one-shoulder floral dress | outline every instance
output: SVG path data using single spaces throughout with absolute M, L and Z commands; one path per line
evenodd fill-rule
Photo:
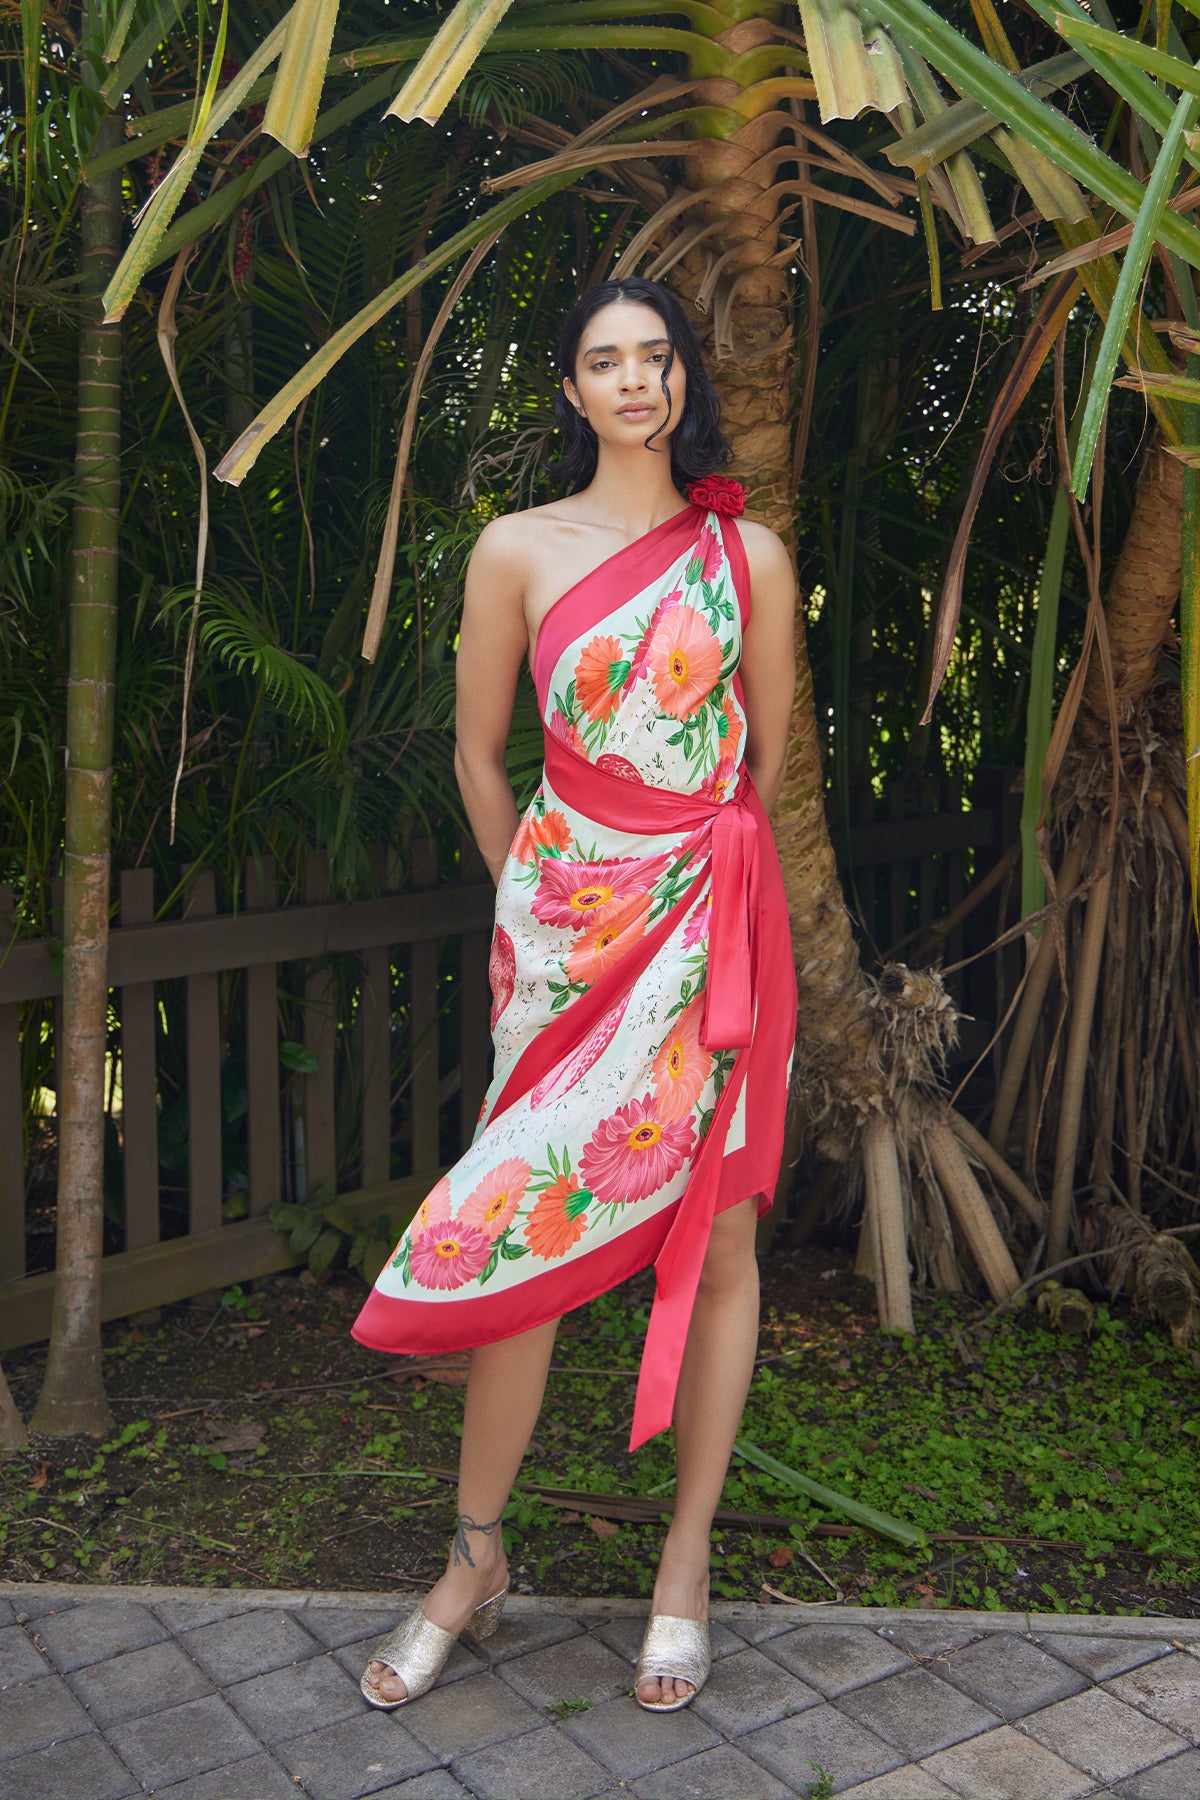
M 499 881 L 490 969 L 495 1068 L 472 1147 L 424 1199 L 353 1327 L 360 1342 L 392 1353 L 459 1349 L 511 1335 L 557 1317 L 653 1262 L 657 1277 L 633 1423 L 634 1446 L 669 1425 L 691 1309 L 714 1213 L 754 1195 L 765 1208 L 778 1173 L 795 1018 L 795 985 L 782 883 L 772 836 L 743 760 L 747 732 L 738 668 L 750 594 L 745 554 L 733 514 L 741 509 L 738 484 L 710 477 L 686 509 L 611 557 L 557 601 L 541 625 L 532 666 L 547 744 L 543 779 L 521 822 Z

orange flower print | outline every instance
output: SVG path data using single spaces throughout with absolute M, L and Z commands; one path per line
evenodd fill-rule
M 696 1104 L 711 1071 L 712 1055 L 701 1047 L 699 1039 L 701 1004 L 695 1001 L 677 1016 L 652 1065 L 655 1104 L 660 1118 L 673 1121 L 687 1118 Z
M 585 929 L 566 959 L 566 971 L 572 981 L 592 984 L 611 968 L 643 935 L 651 902 L 649 894 L 635 894 L 605 909 L 606 917 Z
M 532 815 L 523 820 L 513 841 L 510 855 L 524 865 L 532 864 L 541 855 L 564 855 L 571 845 L 572 835 L 565 816 L 559 809 L 551 809 L 540 817 Z
M 525 1241 L 534 1256 L 549 1260 L 562 1256 L 576 1244 L 586 1228 L 586 1209 L 592 1198 L 589 1191 L 581 1188 L 575 1176 L 560 1175 L 541 1195 L 533 1209 L 525 1228 Z
M 464 1203 L 458 1216 L 458 1223 L 478 1228 L 493 1241 L 510 1223 L 523 1197 L 530 1178 L 530 1167 L 522 1158 L 509 1158 L 485 1175 Z
M 718 732 L 721 742 L 722 755 L 736 760 L 737 751 L 744 729 L 744 722 L 741 714 L 730 697 L 726 697 L 723 703 L 720 717 L 718 721 Z
M 623 655 L 620 640 L 612 636 L 597 636 L 585 647 L 575 668 L 576 700 L 592 720 L 608 719 L 618 704 L 623 683 L 630 671 L 630 663 Z
M 705 777 L 700 790 L 704 797 L 719 804 L 723 803 L 736 776 L 735 764 L 728 756 L 721 758 L 713 770 Z
M 649 665 L 657 699 L 663 712 L 678 720 L 693 716 L 720 679 L 722 659 L 720 643 L 706 621 L 691 606 L 679 605 L 666 615 L 651 646 Z

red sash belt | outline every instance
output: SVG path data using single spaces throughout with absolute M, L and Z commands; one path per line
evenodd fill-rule
M 631 1436 L 631 1449 L 669 1427 L 695 1295 L 717 1205 L 725 1143 L 734 1108 L 753 1064 L 755 1081 L 766 1089 L 759 1115 L 766 1141 L 757 1147 L 766 1187 L 774 1182 L 782 1141 L 786 1071 L 795 1025 L 794 976 L 781 883 L 770 826 L 747 771 L 741 771 L 736 796 L 726 803 L 633 782 L 597 768 L 547 732 L 545 772 L 549 787 L 568 805 L 601 824 L 628 832 L 695 837 L 692 861 L 698 882 L 711 871 L 712 906 L 701 1042 L 706 1049 L 738 1051 L 656 1263 L 656 1291 L 643 1352 Z M 614 969 L 541 1034 L 535 1059 L 521 1058 L 492 1115 L 530 1089 L 560 1057 L 559 1027 L 574 1039 L 628 990 L 678 925 L 691 904 L 684 897 Z M 774 906 L 764 906 L 764 866 L 774 872 Z

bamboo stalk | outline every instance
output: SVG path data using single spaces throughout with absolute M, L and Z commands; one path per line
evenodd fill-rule
M 993 1298 L 999 1300 L 1007 1297 L 1020 1283 L 1020 1277 L 981 1190 L 974 1178 L 960 1144 L 946 1121 L 940 1119 L 928 1132 L 929 1155 L 939 1184 Z
M 1111 864 L 1089 892 L 1071 1011 L 1060 1107 L 1046 1252 L 1049 1262 L 1060 1261 L 1066 1254 L 1070 1227 L 1075 1173 L 1092 1026 L 1107 927 L 1112 875 Z
M 974 1154 L 996 1181 L 1022 1209 L 1040 1232 L 1046 1228 L 1047 1214 L 1045 1206 L 1031 1191 L 1007 1162 L 970 1122 L 953 1109 L 950 1114 L 950 1123 L 955 1133 L 966 1148 Z
M 861 1137 L 864 1172 L 868 1198 L 868 1215 L 873 1222 L 872 1247 L 875 1253 L 875 1282 L 880 1323 L 886 1328 L 912 1333 L 914 1329 L 902 1187 L 894 1125 L 880 1114 L 872 1114 L 863 1127 Z
M 1004 1149 L 1045 995 L 1057 962 L 1055 930 L 1045 927 L 1027 975 L 1025 988 L 1015 1020 L 1001 1079 L 998 1085 L 991 1126 L 988 1135 L 990 1143 L 1000 1153 Z M 1076 836 L 1068 846 L 1061 863 L 1057 885 L 1059 894 L 1069 893 L 1076 886 L 1083 861 L 1084 849 L 1081 837 Z

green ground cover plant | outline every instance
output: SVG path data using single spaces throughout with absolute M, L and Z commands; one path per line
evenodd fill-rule
M 809 1249 L 772 1260 L 764 1298 L 760 1359 L 714 1547 L 714 1594 L 720 1598 L 1041 1611 L 1068 1610 L 1196 1615 L 1200 1605 L 1200 1462 L 1195 1401 L 1199 1359 L 1123 1308 L 1099 1308 L 1091 1338 L 1065 1338 L 1032 1308 L 989 1319 L 985 1306 L 958 1296 L 922 1302 L 916 1338 L 877 1333 L 870 1287 L 854 1277 L 842 1252 Z M 346 1273 L 316 1282 L 308 1271 L 207 1296 L 106 1330 L 106 1379 L 120 1425 L 105 1442 L 40 1440 L 0 1469 L 0 1568 L 7 1578 L 381 1589 L 420 1586 L 436 1579 L 453 1511 L 452 1471 L 461 1423 L 463 1358 L 394 1360 L 360 1348 L 347 1332 L 364 1290 Z M 505 1523 L 517 1587 L 546 1594 L 646 1595 L 673 1479 L 670 1440 L 657 1440 L 632 1459 L 625 1451 L 650 1282 L 643 1276 L 568 1318 L 559 1340 L 545 1409 Z M 913 1529 L 911 1544 L 859 1527 L 836 1504 L 813 1501 L 771 1471 L 772 1462 Z M 19 1403 L 36 1387 L 43 1352 L 31 1349 L 8 1364 Z

